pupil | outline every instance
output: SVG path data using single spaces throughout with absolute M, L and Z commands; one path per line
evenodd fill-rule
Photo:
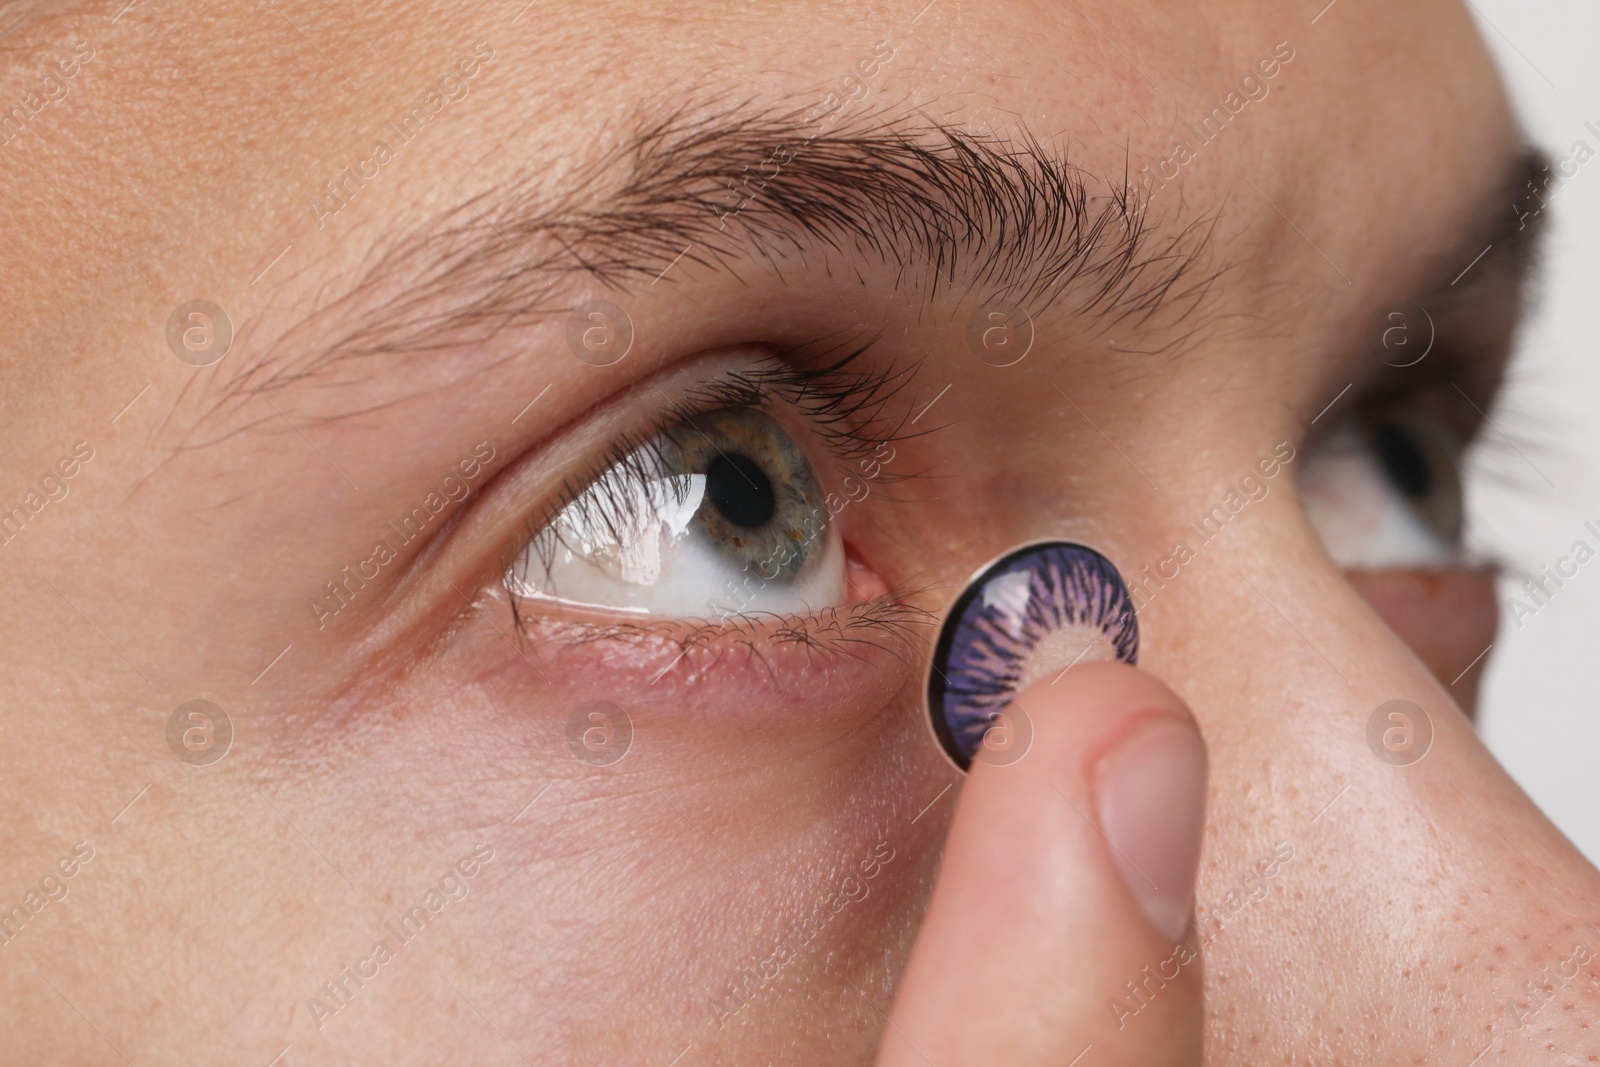
M 1401 492 L 1411 499 L 1421 499 L 1428 495 L 1432 482 L 1426 459 L 1410 435 L 1392 424 L 1386 424 L 1377 429 L 1375 447 L 1386 474 Z
M 747 457 L 739 454 L 720 454 L 712 461 L 706 473 L 707 494 L 714 506 L 733 524 L 750 528 L 760 527 L 771 519 L 775 511 L 776 501 L 772 483 L 759 465 Z

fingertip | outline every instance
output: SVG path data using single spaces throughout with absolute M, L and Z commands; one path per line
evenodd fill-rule
M 1019 720 L 1025 719 L 1031 740 L 1029 751 L 1003 763 L 976 762 L 973 776 L 987 778 L 1007 767 L 1043 777 L 1093 822 L 1109 851 L 1106 857 L 1156 932 L 1169 943 L 1180 937 L 1193 909 L 1193 894 L 1203 839 L 1208 773 L 1207 748 L 1190 709 L 1165 683 L 1147 672 L 1122 663 L 1102 662 L 1076 666 L 1019 694 L 1009 711 Z
M 1087 1041 L 1104 1040 L 1125 1063 L 1196 1063 L 1202 1017 L 1198 957 L 1191 949 L 1165 977 L 1149 971 L 1170 959 L 1191 913 L 1202 832 L 1207 772 L 1204 742 L 1186 705 L 1161 681 L 1126 664 L 1098 663 L 1075 667 L 1020 694 L 1008 712 L 1027 727 L 1027 745 L 1006 744 L 987 759 L 980 750 L 957 804 L 938 884 L 897 1000 L 893 1021 L 912 1040 L 958 1051 L 971 1062 L 1048 1063 L 1072 1059 Z M 1129 981 L 1157 983 L 1162 991 L 1153 1010 L 1113 1010 Z M 1130 1014 L 1139 1014 L 1138 1029 L 1128 1028 Z M 886 1063 L 899 1061 L 886 1043 Z
M 1172 716 L 1149 716 L 1117 742 L 1101 759 L 1096 769 L 1095 792 L 1099 824 L 1111 849 L 1113 862 L 1142 911 L 1169 945 L 1180 938 L 1193 910 L 1195 885 L 1203 839 L 1208 768 L 1205 744 L 1192 724 Z

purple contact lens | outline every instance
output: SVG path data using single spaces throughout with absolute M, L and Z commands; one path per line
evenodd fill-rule
M 1102 660 L 1138 661 L 1138 631 L 1133 604 L 1119 571 L 1104 556 L 1089 547 L 1069 542 L 1042 542 L 1014 550 L 979 572 L 957 599 L 941 629 L 928 682 L 928 707 L 934 731 L 949 756 L 965 771 L 984 743 L 986 734 L 1019 693 L 1040 680 L 1052 680 L 1075 663 Z

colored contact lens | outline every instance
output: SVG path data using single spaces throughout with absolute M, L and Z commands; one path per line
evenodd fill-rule
M 1078 662 L 1118 660 L 1132 664 L 1138 660 L 1138 629 L 1132 600 L 1118 570 L 1100 552 L 1076 543 L 1053 541 L 1019 547 L 983 569 L 958 597 L 940 631 L 928 683 L 928 709 L 935 734 L 948 755 L 964 771 L 985 748 L 991 729 L 1006 722 L 1015 696 L 1038 681 L 1053 679 Z M 1004 743 L 1014 747 L 1014 736 Z

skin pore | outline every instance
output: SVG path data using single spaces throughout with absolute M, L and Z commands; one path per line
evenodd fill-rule
M 1210 748 L 1209 819 L 1197 895 L 1205 942 L 1208 1064 L 1584 1062 L 1597 995 L 1580 976 L 1545 1000 L 1527 992 L 1584 944 L 1596 949 L 1596 873 L 1504 774 L 1471 730 L 1471 662 L 1493 638 L 1492 587 L 1481 573 L 1343 573 L 1320 544 L 1292 484 L 1334 423 L 1403 399 L 1467 436 L 1489 405 L 1509 347 L 1525 250 L 1507 233 L 1524 147 L 1467 11 L 1450 0 L 1372 7 L 1233 0 L 1167 7 L 1096 0 L 1079 3 L 502 6 L 471 4 L 37 6 L 8 25 L 7 101 L 58 80 L 0 152 L 7 201 L 0 501 L 22 502 L 50 471 L 65 485 L 0 546 L 5 670 L 0 672 L 0 904 L 58 878 L 0 948 L 5 1063 L 298 1063 L 869 1063 L 933 884 L 959 778 L 931 741 L 919 702 L 932 621 L 979 566 L 1024 540 L 1071 537 L 1100 547 L 1134 584 L 1281 442 L 1295 458 L 1147 598 L 1140 663 L 1191 706 Z M 775 384 L 768 409 L 834 493 L 852 593 L 808 619 L 755 615 L 728 626 L 512 603 L 501 576 L 534 531 L 612 452 L 729 375 L 827 369 L 803 399 Z M 166 332 L 175 308 L 201 298 L 224 308 L 234 333 L 226 356 L 206 367 L 176 358 Z M 1380 761 L 1366 739 L 1373 710 L 1401 698 L 1427 711 L 1433 747 L 1408 767 Z M 569 343 L 570 309 L 596 299 L 625 310 L 633 343 L 618 362 L 595 367 Z M 1439 353 L 1413 368 L 1383 367 L 1385 314 L 1421 303 L 1441 310 Z M 168 720 L 191 699 L 225 710 L 232 747 L 206 766 L 175 759 Z M 1030 309 L 1033 348 L 1005 368 L 976 357 L 969 324 L 1013 304 Z M 626 713 L 631 747 L 615 764 L 581 758 L 573 712 L 597 700 Z M 870 184 L 873 161 L 924 188 Z M 422 901 L 427 923 L 391 932 Z

